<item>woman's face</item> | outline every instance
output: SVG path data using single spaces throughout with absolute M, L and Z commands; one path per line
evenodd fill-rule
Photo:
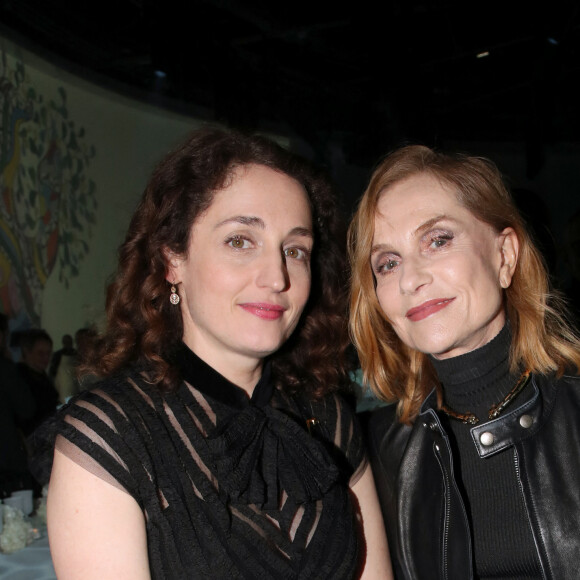
M 250 165 L 237 169 L 231 185 L 216 193 L 209 209 L 197 219 L 192 228 L 187 257 L 170 256 L 168 281 L 177 284 L 184 325 L 184 342 L 209 364 L 219 369 L 225 364 L 238 365 L 243 361 L 255 364 L 274 352 L 286 341 L 296 327 L 309 295 L 311 278 L 310 259 L 313 243 L 311 212 L 307 195 L 303 187 L 291 177 L 260 165 Z
M 396 184 L 383 191 L 377 207 L 371 264 L 376 280 L 376 293 L 380 304 L 399 338 L 408 346 L 441 359 L 457 356 L 471 351 L 489 342 L 504 326 L 503 288 L 509 287 L 517 259 L 517 238 L 511 227 L 498 234 L 490 225 L 480 221 L 458 202 L 454 193 L 429 174 L 418 174 Z

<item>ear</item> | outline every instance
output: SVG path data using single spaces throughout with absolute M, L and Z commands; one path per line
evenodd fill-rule
M 180 265 L 182 261 L 181 257 L 176 254 L 172 251 L 166 248 L 164 248 L 162 252 L 165 259 L 166 265 L 166 274 L 165 279 L 171 284 L 177 284 L 181 282 L 181 274 Z
M 516 267 L 519 254 L 519 241 L 513 228 L 507 227 L 501 233 L 499 237 L 501 257 L 501 263 L 499 271 L 499 282 L 501 287 L 505 289 L 509 287 L 511 283 Z

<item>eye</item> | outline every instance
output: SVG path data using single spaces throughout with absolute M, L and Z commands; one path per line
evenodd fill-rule
M 391 258 L 384 261 L 383 262 L 379 262 L 375 268 L 377 274 L 387 274 L 393 270 L 399 265 L 399 261 Z
M 289 258 L 300 260 L 306 260 L 309 256 L 309 251 L 303 248 L 297 247 L 291 247 L 284 249 L 284 255 Z
M 241 236 L 234 236 L 227 239 L 226 244 L 235 249 L 248 249 L 251 243 L 248 239 Z
M 432 238 L 431 242 L 430 243 L 430 247 L 435 248 L 440 248 L 445 246 L 453 239 L 453 235 L 439 235 L 439 236 Z

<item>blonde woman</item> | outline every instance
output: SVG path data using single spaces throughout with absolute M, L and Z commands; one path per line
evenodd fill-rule
M 409 146 L 392 153 L 376 169 L 348 232 L 352 270 L 351 329 L 366 379 L 379 396 L 393 404 L 376 413 L 370 424 L 371 456 L 391 550 L 395 578 L 414 580 L 486 578 L 517 579 L 557 579 L 578 577 L 580 502 L 580 381 L 576 375 L 580 361 L 580 342 L 566 322 L 564 311 L 550 290 L 545 268 L 495 166 L 485 159 L 437 153 L 423 146 Z

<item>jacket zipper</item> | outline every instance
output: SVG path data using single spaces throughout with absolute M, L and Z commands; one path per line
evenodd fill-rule
M 442 574 L 444 579 L 448 579 L 448 539 L 449 533 L 450 511 L 451 500 L 450 495 L 450 479 L 446 468 L 445 468 L 439 444 L 434 443 L 437 458 L 444 476 L 445 488 L 445 508 L 444 519 L 443 542 L 442 567 Z
M 536 549 L 539 565 L 543 580 L 549 580 L 544 569 L 544 564 L 540 552 L 530 515 L 530 508 L 526 499 L 521 478 L 519 456 L 516 448 L 514 445 L 514 459 L 517 481 L 520 492 L 526 511 L 528 521 Z

